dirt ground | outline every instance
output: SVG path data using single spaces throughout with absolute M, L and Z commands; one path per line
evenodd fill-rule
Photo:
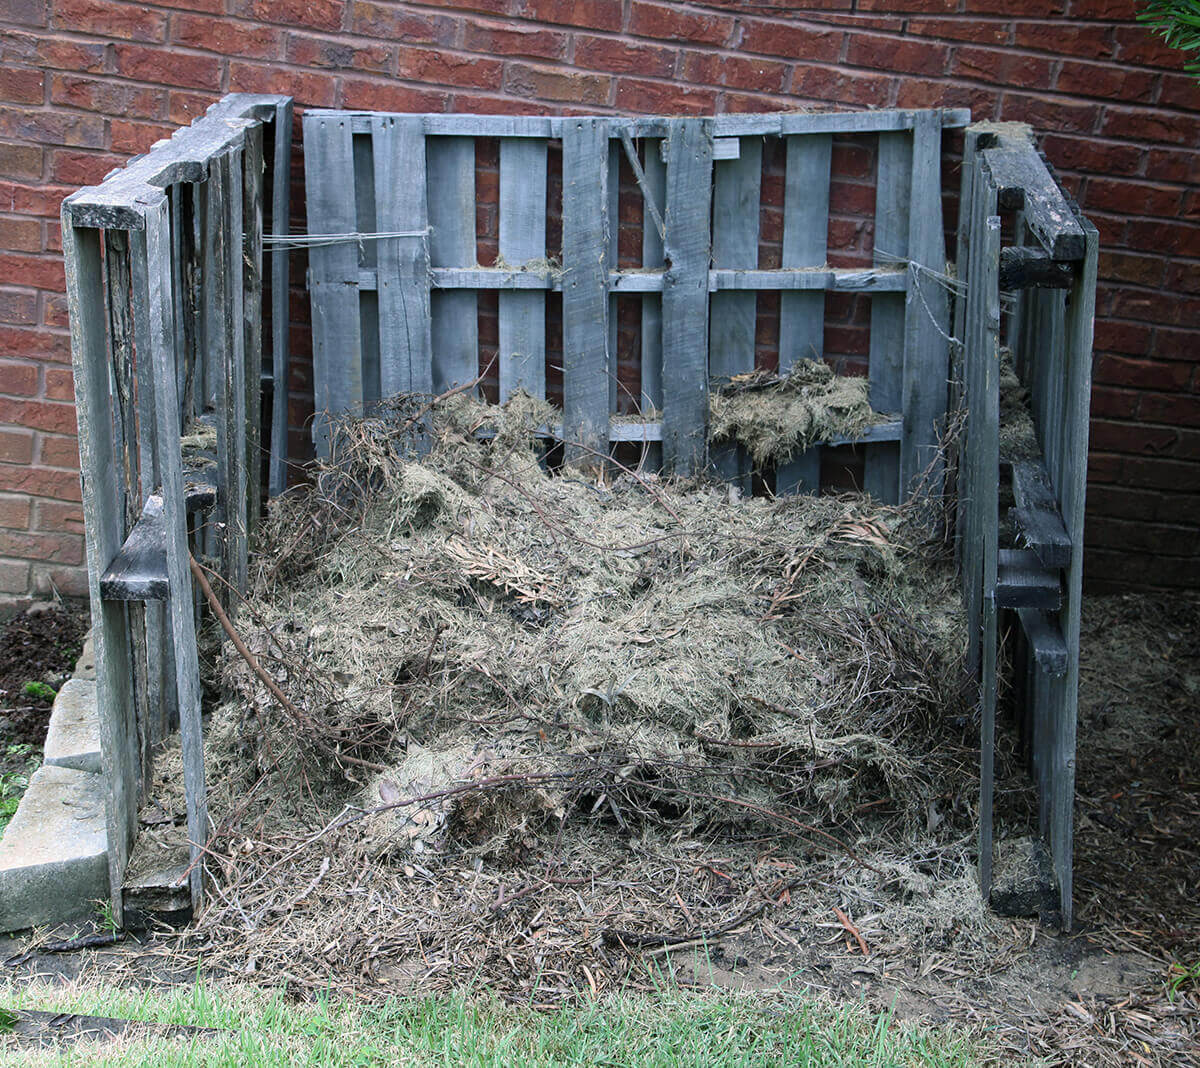
M 831 889 L 828 923 L 792 929 L 769 918 L 698 946 L 683 946 L 669 953 L 681 983 L 758 990 L 816 990 L 859 999 L 907 1018 L 965 1022 L 987 1029 L 1014 1063 L 1200 1065 L 1200 989 L 1179 970 L 1200 964 L 1200 850 L 1195 839 L 1200 822 L 1200 659 L 1200 599 L 1129 596 L 1088 599 L 1085 607 L 1079 730 L 1076 823 L 1076 930 L 1066 935 L 1027 919 L 1006 920 L 1007 935 L 993 941 L 986 958 L 956 956 L 949 939 L 945 951 L 928 945 L 918 955 L 890 957 L 873 949 L 870 916 L 837 917 L 836 889 Z M 0 957 L 13 974 L 75 976 L 85 971 L 139 982 L 186 981 L 195 974 L 173 964 L 178 937 L 164 932 L 98 951 L 23 957 L 31 945 L 27 938 L 0 940 Z M 1017 773 L 1000 782 L 999 818 L 1017 824 L 1030 807 L 1030 785 Z M 421 973 L 397 971 L 380 978 L 381 993 L 419 992 Z M 648 964 L 665 960 L 662 948 L 645 952 Z M 1001 739 L 1015 750 L 1011 727 L 1004 727 Z
M 0 625 L 0 774 L 24 767 L 25 756 L 9 754 L 10 747 L 30 747 L 39 753 L 44 744 L 54 693 L 70 675 L 80 651 L 88 624 L 86 609 L 79 606 L 50 604 L 14 617 Z

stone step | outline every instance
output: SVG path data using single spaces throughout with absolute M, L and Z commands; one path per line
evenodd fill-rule
M 102 770 L 98 713 L 95 681 L 73 677 L 65 683 L 54 699 L 44 751 L 44 764 L 99 774 Z
M 107 901 L 110 897 L 104 800 L 105 783 L 100 775 L 72 768 L 47 765 L 36 770 L 13 818 L 0 841 L 0 932 L 87 918 L 94 913 L 97 901 Z

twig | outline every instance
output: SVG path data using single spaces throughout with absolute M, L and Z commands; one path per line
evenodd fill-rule
M 761 915 L 767 906 L 763 903 L 744 913 L 722 926 L 708 931 L 679 936 L 663 933 L 634 932 L 620 929 L 603 929 L 602 938 L 606 944 L 625 949 L 651 947 L 674 949 L 713 940 L 730 933 L 739 927 Z
M 869 957 L 869 952 L 868 947 L 858 928 L 852 923 L 846 914 L 838 906 L 833 906 L 833 911 L 841 924 L 845 929 L 849 933 L 855 938 L 864 957 Z
M 17 967 L 39 954 L 50 954 L 74 952 L 85 949 L 108 947 L 124 940 L 124 932 L 90 934 L 67 940 L 47 942 L 35 947 L 20 955 L 6 960 L 5 964 L 10 967 Z

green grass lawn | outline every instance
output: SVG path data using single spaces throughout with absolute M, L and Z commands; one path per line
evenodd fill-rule
M 205 1065 L 728 1065 L 965 1066 L 978 1064 L 987 1051 L 979 1036 L 962 1030 L 934 1030 L 900 1024 L 856 1006 L 831 1007 L 779 995 L 695 995 L 668 988 L 656 995 L 626 994 L 567 1009 L 544 1011 L 509 1006 L 480 994 L 400 998 L 378 1003 L 329 998 L 302 1005 L 287 1002 L 282 995 L 250 988 L 210 985 L 140 990 L 85 983 L 66 987 L 41 983 L 17 984 L 0 985 L 0 1007 L 80 1013 L 222 1029 L 219 1035 L 185 1038 L 127 1037 L 115 1043 L 86 1043 L 49 1051 L 16 1051 L 0 1030 L 0 1057 L 4 1064 Z

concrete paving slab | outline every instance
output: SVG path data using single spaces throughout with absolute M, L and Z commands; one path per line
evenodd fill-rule
M 85 918 L 94 913 L 95 901 L 109 899 L 109 887 L 104 802 L 104 781 L 100 775 L 65 767 L 43 766 L 35 772 L 14 816 L 0 840 L 0 932 Z
M 84 641 L 83 648 L 75 666 L 74 677 L 95 680 L 95 654 L 92 634 L 90 629 Z
M 44 764 L 71 768 L 98 774 L 102 771 L 100 747 L 100 736 L 95 681 L 73 677 L 65 683 L 54 700 L 44 750 Z

